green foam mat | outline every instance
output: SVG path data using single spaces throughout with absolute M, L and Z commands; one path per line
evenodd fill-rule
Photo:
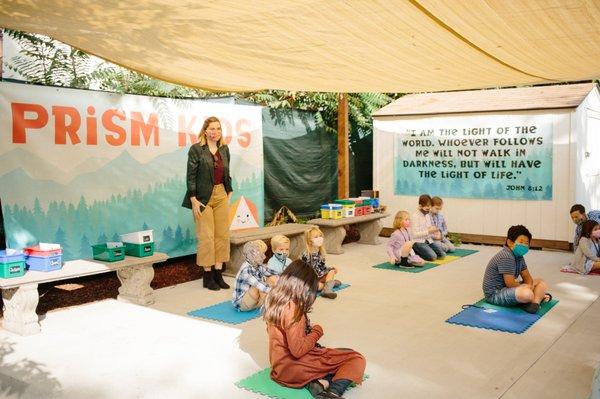
M 504 306 L 500 306 L 489 303 L 484 300 L 486 299 L 482 299 L 474 304 L 488 309 L 502 310 L 514 313 L 527 313 L 518 306 L 510 306 L 512 307 Z M 541 318 L 544 315 L 554 307 L 559 301 L 554 299 L 548 302 L 543 302 L 540 306 L 540 308 L 537 313 Z
M 371 267 L 375 268 L 389 270 L 405 272 L 414 273 L 419 273 L 430 269 L 439 266 L 433 263 L 426 263 L 421 267 L 406 267 L 393 265 L 388 262 L 385 262 Z
M 460 248 L 456 248 L 455 251 L 447 253 L 450 255 L 461 257 L 465 257 L 475 253 L 479 252 L 478 250 L 464 249 Z
M 299 389 L 285 387 L 272 380 L 270 377 L 271 368 L 267 368 L 235 383 L 237 387 L 259 394 L 272 398 L 281 399 L 311 399 L 313 398 L 306 388 L 297 388 Z M 368 379 L 368 375 L 365 375 L 363 379 Z M 353 384 L 350 389 L 356 385 Z

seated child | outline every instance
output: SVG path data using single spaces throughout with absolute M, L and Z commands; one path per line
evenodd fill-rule
M 430 214 L 432 222 L 432 225 L 439 230 L 433 234 L 433 239 L 437 242 L 439 242 L 442 248 L 446 253 L 455 251 L 455 248 L 451 241 L 448 238 L 448 230 L 445 219 L 441 212 L 443 205 L 443 200 L 439 197 L 436 196 L 432 198 L 432 206 L 430 210 Z
M 411 235 L 414 242 L 413 249 L 416 254 L 427 261 L 433 261 L 439 258 L 443 258 L 446 254 L 439 242 L 434 241 L 432 235 L 439 231 L 434 225 L 433 227 L 430 215 L 429 215 L 432 203 L 430 195 L 424 194 L 419 197 L 418 209 L 411 217 Z
M 245 260 L 236 276 L 232 302 L 235 308 L 241 311 L 249 311 L 260 307 L 263 305 L 266 295 L 276 283 L 277 278 L 263 263 L 266 257 L 265 254 L 267 247 L 263 241 L 259 240 L 255 240 L 246 243 L 242 249 Z
M 486 302 L 502 306 L 513 306 L 520 305 L 525 311 L 536 314 L 546 295 L 547 285 L 542 279 L 533 279 L 528 270 L 523 256 L 528 252 L 532 235 L 525 226 L 517 225 L 509 228 L 505 245 L 502 250 L 489 261 L 484 276 L 482 286 Z M 518 281 L 519 275 L 522 280 Z
M 274 255 L 268 260 L 267 267 L 276 275 L 282 274 L 283 270 L 293 261 L 289 258 L 290 240 L 286 236 L 282 235 L 275 235 L 271 240 L 271 248 Z
M 319 290 L 322 290 L 322 296 L 330 299 L 334 299 L 338 296 L 332 289 L 342 283 L 338 280 L 335 280 L 335 276 L 338 271 L 335 267 L 328 267 L 325 262 L 325 258 L 326 254 L 324 246 L 324 239 L 323 234 L 319 228 L 315 226 L 305 232 L 306 251 L 302 254 L 301 259 L 312 267 L 316 274 L 319 280 Z
M 395 230 L 391 236 L 387 243 L 386 249 L 390 259 L 390 263 L 399 266 L 422 266 L 425 262 L 422 258 L 415 254 L 412 248 L 414 243 L 411 238 L 409 229 L 410 225 L 409 213 L 405 211 L 398 211 L 395 216 L 393 226 Z
M 581 274 L 587 274 L 594 270 L 600 270 L 600 224 L 593 220 L 589 219 L 582 224 L 581 235 L 570 268 Z
M 361 354 L 351 349 L 336 349 L 324 347 L 317 343 L 323 334 L 323 328 L 319 325 L 310 323 L 308 317 L 315 300 L 319 281 L 312 269 L 303 260 L 296 260 L 289 265 L 280 276 L 277 286 L 272 289 L 265 302 L 263 317 L 266 323 L 269 342 L 269 358 L 271 366 L 271 378 L 278 383 L 287 387 L 298 388 L 306 387 L 313 396 L 319 399 L 340 398 L 351 383 L 361 384 L 367 362 Z

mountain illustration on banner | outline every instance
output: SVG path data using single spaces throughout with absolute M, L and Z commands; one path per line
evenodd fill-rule
M 251 201 L 242 196 L 230 206 L 229 216 L 230 230 L 239 230 L 259 227 L 258 220 L 258 215 L 256 205 Z

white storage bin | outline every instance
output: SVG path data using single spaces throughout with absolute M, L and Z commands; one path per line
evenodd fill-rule
M 121 241 L 125 243 L 144 244 L 151 243 L 149 242 L 154 242 L 153 237 L 153 230 L 144 230 L 146 231 L 141 231 L 124 234 L 120 235 Z

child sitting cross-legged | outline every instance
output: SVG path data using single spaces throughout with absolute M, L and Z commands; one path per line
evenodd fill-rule
M 333 299 L 337 298 L 337 293 L 333 292 L 333 288 L 338 286 L 342 283 L 334 278 L 338 271 L 335 267 L 331 267 L 326 264 L 326 254 L 324 246 L 324 238 L 323 234 L 319 228 L 315 226 L 305 232 L 306 250 L 307 251 L 302 254 L 301 259 L 312 267 L 316 274 L 319 280 L 319 290 L 322 290 L 321 295 L 326 298 Z
M 593 271 L 600 270 L 600 224 L 593 220 L 589 219 L 582 224 L 581 233 L 575 254 L 570 268 L 581 274 L 587 274 Z
M 434 241 L 439 242 L 442 248 L 446 253 L 455 251 L 455 247 L 448 237 L 448 228 L 444 217 L 441 211 L 443 207 L 443 200 L 439 197 L 436 196 L 432 198 L 432 205 L 430 211 L 432 225 L 439 230 L 433 234 Z
M 485 271 L 482 287 L 486 301 L 499 306 L 520 306 L 529 313 L 537 313 L 541 303 L 547 295 L 551 300 L 551 295 L 547 293 L 547 284 L 541 279 L 534 279 L 529 272 L 524 256 L 528 252 L 532 235 L 524 225 L 516 225 L 509 228 L 504 248 L 490 260 Z
M 277 281 L 277 277 L 264 265 L 265 255 L 267 247 L 263 241 L 255 240 L 246 243 L 242 249 L 245 260 L 236 276 L 232 302 L 235 308 L 241 311 L 249 311 L 261 307 L 267 294 Z
M 393 226 L 395 230 L 388 241 L 386 248 L 390 263 L 399 266 L 409 267 L 410 266 L 422 266 L 426 262 L 414 252 L 412 248 L 414 243 L 411 236 L 410 229 L 410 217 L 408 212 L 404 211 L 398 211 L 395 216 Z
M 268 294 L 264 307 L 264 319 L 266 323 L 269 342 L 269 358 L 271 366 L 271 378 L 278 383 L 287 387 L 298 388 L 306 387 L 316 399 L 341 398 L 346 389 L 353 383 L 361 384 L 367 362 L 361 354 L 351 349 L 326 348 L 317 343 L 324 333 L 320 325 L 310 323 L 308 315 L 315 301 L 319 280 L 313 269 L 302 260 L 296 260 L 289 265 L 281 275 L 276 286 Z
M 267 266 L 274 274 L 278 275 L 282 273 L 283 271 L 292 261 L 289 257 L 290 245 L 290 239 L 283 235 L 274 235 L 271 240 L 271 248 L 274 255 L 268 260 Z

